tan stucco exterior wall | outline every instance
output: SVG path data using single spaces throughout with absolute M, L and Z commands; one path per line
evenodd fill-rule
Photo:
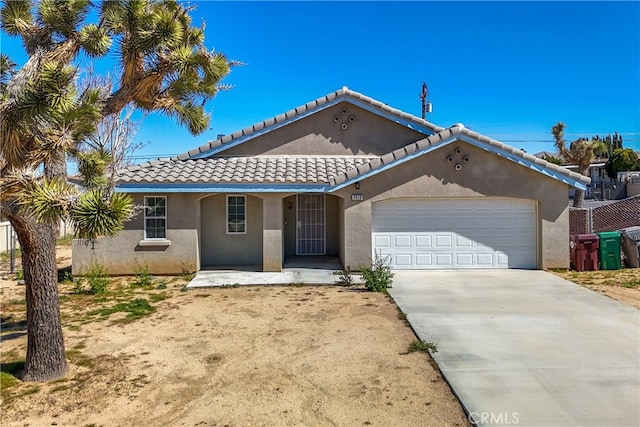
M 327 194 L 325 198 L 326 216 L 326 256 L 338 256 L 339 252 L 339 209 L 338 211 L 339 199 L 335 195 Z
M 223 151 L 221 156 L 276 155 L 382 155 L 427 136 L 425 135 L 348 103 L 342 102 L 323 111 L 316 113 L 311 120 L 300 120 L 279 128 L 251 141 Z M 347 114 L 342 114 L 342 108 L 348 109 Z M 347 130 L 342 129 L 343 124 L 347 124 Z M 338 121 L 334 121 L 334 116 L 338 116 Z M 354 121 L 348 121 L 351 116 Z
M 114 237 L 97 239 L 93 244 L 82 241 L 73 241 L 73 275 L 82 275 L 96 262 L 104 266 L 110 275 L 133 274 L 142 267 L 147 267 L 152 274 L 179 274 L 184 271 L 196 271 L 200 269 L 199 258 L 198 231 L 199 217 L 198 200 L 201 195 L 195 194 L 153 194 L 153 196 L 167 196 L 167 240 L 171 241 L 170 245 L 152 246 L 144 246 L 139 243 L 144 240 L 144 214 L 141 210 L 134 219 L 124 224 L 124 230 Z M 144 195 L 132 195 L 135 205 L 142 206 L 144 202 Z
M 463 142 L 459 141 L 419 157 L 362 181 L 358 190 L 353 186 L 342 189 L 337 194 L 345 199 L 344 221 L 345 225 L 345 235 L 342 250 L 345 254 L 343 263 L 353 268 L 370 264 L 372 251 L 371 234 L 372 204 L 378 201 L 396 198 L 445 198 L 506 197 L 530 199 L 537 202 L 538 212 L 539 268 L 567 268 L 569 264 L 567 185 Z M 363 194 L 364 202 L 351 201 L 351 194 Z M 459 156 L 454 154 L 455 146 L 463 149 Z M 459 162 L 464 166 L 457 172 L 454 165 Z M 448 155 L 454 155 L 454 161 L 450 163 L 446 160 Z M 466 163 L 461 160 L 465 155 L 470 157 Z
M 283 258 L 283 220 L 282 199 L 279 194 L 268 194 L 263 196 L 263 234 L 262 238 L 263 242 L 262 247 L 263 251 L 262 255 L 263 271 L 278 272 L 282 270 Z
M 259 197 L 238 193 L 246 196 L 247 228 L 247 234 L 226 234 L 226 194 L 219 194 L 203 198 L 200 203 L 201 231 L 201 250 L 202 254 L 201 263 L 202 267 L 211 266 L 223 266 L 244 265 L 261 266 L 263 262 L 263 202 Z
M 141 266 L 146 266 L 151 274 L 179 274 L 185 271 L 196 271 L 205 266 L 238 265 L 251 265 L 261 269 L 263 261 L 263 222 L 262 199 L 253 195 L 247 194 L 248 233 L 233 235 L 226 235 L 226 194 L 211 195 L 199 193 L 173 193 L 167 194 L 155 193 L 148 196 L 167 196 L 167 239 L 171 245 L 145 246 L 140 244 L 144 239 L 144 215 L 141 210 L 136 217 L 124 224 L 124 230 L 114 237 L 97 239 L 95 243 L 87 245 L 81 241 L 73 242 L 73 274 L 84 274 L 95 261 L 104 266 L 111 275 L 134 274 Z M 144 194 L 133 194 L 134 204 L 141 206 L 144 204 Z

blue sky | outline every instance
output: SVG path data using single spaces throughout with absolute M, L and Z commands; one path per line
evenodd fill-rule
M 623 134 L 625 147 L 640 149 L 640 2 L 211 2 L 203 1 L 193 13 L 195 24 L 206 21 L 206 45 L 248 65 L 234 69 L 224 82 L 235 86 L 207 104 L 213 114 L 211 130 L 196 138 L 160 114 L 147 117 L 135 139 L 149 144 L 137 154 L 140 158 L 179 154 L 210 140 L 294 108 L 344 86 L 419 117 L 421 81 L 427 82 L 434 111 L 426 119 L 445 127 L 460 122 L 474 130 L 532 153 L 554 150 L 550 129 L 558 120 L 567 123 L 567 140 L 616 132 Z M 3 50 L 14 50 L 3 34 Z

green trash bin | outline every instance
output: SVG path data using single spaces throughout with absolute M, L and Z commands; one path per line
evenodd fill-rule
M 596 233 L 599 237 L 600 242 L 598 252 L 599 262 L 601 270 L 616 270 L 621 269 L 621 234 L 616 231 L 611 232 L 604 232 Z

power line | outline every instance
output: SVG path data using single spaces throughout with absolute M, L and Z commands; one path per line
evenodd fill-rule
M 160 154 L 156 155 L 152 154 L 148 155 L 136 155 L 129 158 L 132 160 L 153 160 L 161 158 L 175 157 L 182 153 L 175 153 L 171 154 Z M 552 145 L 555 141 L 544 141 L 520 140 L 513 140 L 501 139 L 498 141 L 505 143 L 513 144 L 517 143 L 538 144 Z M 638 140 L 626 140 L 622 143 L 640 143 L 640 139 Z

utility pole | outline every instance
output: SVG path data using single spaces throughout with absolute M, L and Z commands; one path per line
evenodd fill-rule
M 427 98 L 429 94 L 429 91 L 427 86 L 425 82 L 423 80 L 421 93 L 420 95 L 422 110 L 422 119 L 425 119 L 427 113 L 431 113 L 432 111 L 432 106 L 431 102 L 427 101 Z

